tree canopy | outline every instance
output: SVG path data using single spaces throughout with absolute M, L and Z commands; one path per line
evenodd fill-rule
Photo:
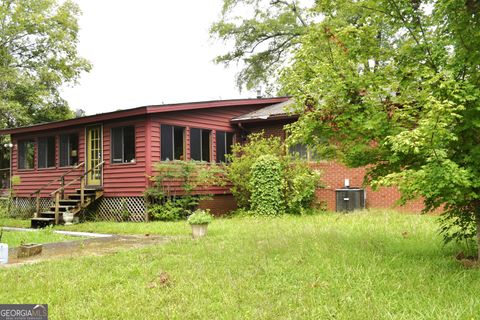
M 60 97 L 59 89 L 62 85 L 75 82 L 83 71 L 90 71 L 90 65 L 87 60 L 80 57 L 77 52 L 78 36 L 79 27 L 77 21 L 80 11 L 78 6 L 71 1 L 65 1 L 60 4 L 55 0 L 2 0 L 0 4 L 0 85 L 2 89 L 0 93 L 0 128 L 12 127 L 47 121 L 66 119 L 74 115 L 68 107 L 67 102 Z
M 248 64 L 240 77 L 248 76 L 251 83 L 269 78 L 271 74 L 279 74 L 280 92 L 292 96 L 297 103 L 297 110 L 301 115 L 300 120 L 291 126 L 291 139 L 310 143 L 324 156 L 340 158 L 351 167 L 369 165 L 368 180 L 372 185 L 397 185 L 402 192 L 402 201 L 420 197 L 424 198 L 427 211 L 440 208 L 444 211 L 441 229 L 446 240 L 480 238 L 480 103 L 480 4 L 476 1 L 445 0 L 440 1 L 402 0 L 377 0 L 344 1 L 318 0 L 309 6 L 300 9 L 300 1 L 225 0 L 224 16 L 211 31 L 223 39 L 235 39 L 233 53 L 217 59 L 221 62 L 230 62 L 242 59 Z M 276 24 L 285 26 L 294 25 L 301 31 L 288 43 L 288 52 L 282 52 L 280 70 L 274 56 L 261 63 L 265 70 L 255 67 L 258 63 L 251 55 L 266 56 L 270 46 L 278 47 L 278 42 L 271 40 L 264 51 L 258 51 L 257 41 L 262 41 L 260 27 L 267 30 L 284 30 Z M 254 14 L 252 18 L 232 18 L 234 11 L 243 5 L 252 6 Z M 278 10 L 271 10 L 269 4 L 282 7 L 282 12 L 298 15 L 295 20 L 282 20 Z M 228 19 L 234 19 L 237 24 L 227 24 Z M 260 71 L 256 74 L 249 72 L 252 68 Z

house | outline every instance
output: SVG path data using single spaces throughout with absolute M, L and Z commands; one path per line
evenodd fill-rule
M 12 188 L 18 210 L 35 211 L 36 215 L 32 223 L 39 226 L 58 221 L 64 211 L 79 211 L 89 206 L 103 219 L 114 219 L 124 212 L 129 212 L 129 219 L 133 221 L 147 220 L 145 199 L 143 195 L 150 182 L 149 177 L 153 174 L 152 167 L 156 162 L 174 160 L 198 160 L 210 162 L 224 162 L 234 142 L 244 140 L 249 133 L 264 131 L 266 135 L 285 136 L 283 125 L 296 121 L 297 116 L 285 113 L 285 106 L 290 102 L 288 97 L 226 100 L 148 106 L 23 127 L 0 130 L 0 135 L 9 135 L 12 143 L 11 154 L 11 168 L 0 169 L 3 192 L 8 186 L 9 177 L 16 176 Z M 348 178 L 352 184 L 360 186 L 365 172 L 361 169 L 348 169 L 336 163 L 321 162 L 314 165 L 323 169 L 327 188 L 318 191 L 319 198 L 325 201 L 329 209 L 335 209 L 335 197 L 331 191 L 343 185 L 343 179 Z M 202 205 L 210 207 L 215 213 L 224 212 L 235 207 L 234 200 L 227 187 L 219 187 L 211 190 L 215 197 Z M 367 207 L 390 207 L 398 198 L 398 191 L 391 188 L 375 192 L 367 191 Z

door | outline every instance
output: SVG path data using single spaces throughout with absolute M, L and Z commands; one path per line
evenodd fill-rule
M 90 171 L 87 175 L 87 185 L 92 186 L 101 186 L 102 166 L 97 167 L 102 160 L 102 135 L 101 126 L 94 126 L 92 127 L 87 127 L 87 139 L 86 143 L 87 147 L 86 158 L 86 170 Z

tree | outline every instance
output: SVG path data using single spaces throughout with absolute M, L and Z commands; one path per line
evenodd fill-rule
M 299 121 L 290 127 L 292 139 L 314 144 L 322 154 L 335 156 L 350 166 L 370 165 L 366 180 L 373 185 L 397 185 L 402 193 L 402 201 L 423 196 L 426 211 L 443 208 L 441 230 L 446 240 L 476 238 L 480 257 L 480 146 L 480 72 L 480 5 L 475 1 L 444 0 L 440 1 L 403 0 L 399 1 L 387 0 L 336 1 L 318 0 L 308 10 L 309 22 L 288 58 L 288 65 L 280 71 L 282 92 L 293 96 L 301 116 Z
M 233 42 L 233 47 L 230 52 L 217 56 L 215 60 L 218 63 L 241 63 L 244 67 L 237 77 L 237 84 L 239 88 L 246 87 L 251 89 L 263 83 L 267 83 L 271 86 L 276 85 L 274 81 L 277 75 L 276 71 L 278 67 L 282 66 L 288 56 L 297 45 L 300 38 L 305 32 L 306 22 L 304 15 L 304 8 L 299 5 L 298 1 L 291 2 L 278 0 L 267 1 L 263 0 L 224 0 L 221 20 L 212 25 L 210 32 L 213 37 L 228 42 Z M 248 13 L 249 17 L 235 15 L 237 10 Z
M 72 117 L 73 113 L 68 107 L 67 102 L 60 97 L 59 89 L 62 85 L 75 82 L 83 71 L 90 71 L 90 65 L 86 60 L 78 56 L 77 50 L 78 38 L 78 29 L 77 19 L 80 13 L 78 6 L 71 1 L 66 1 L 61 4 L 54 0 L 6 0 L 0 2 L 0 87 L 0 128 L 12 127 L 47 121 L 60 120 Z

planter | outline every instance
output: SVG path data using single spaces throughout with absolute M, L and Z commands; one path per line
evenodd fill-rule
M 74 214 L 68 211 L 67 211 L 63 213 L 64 226 L 65 225 L 72 225 L 74 220 Z
M 0 243 L 0 265 L 3 264 L 7 264 L 8 262 L 8 244 L 2 243 Z
M 42 251 L 43 245 L 41 244 L 37 244 L 33 243 L 31 244 L 26 244 L 22 245 L 18 248 L 17 255 L 18 258 L 25 258 L 36 255 L 40 254 Z
M 197 238 L 204 237 L 207 233 L 208 224 L 191 224 L 192 232 L 192 236 L 194 239 Z

